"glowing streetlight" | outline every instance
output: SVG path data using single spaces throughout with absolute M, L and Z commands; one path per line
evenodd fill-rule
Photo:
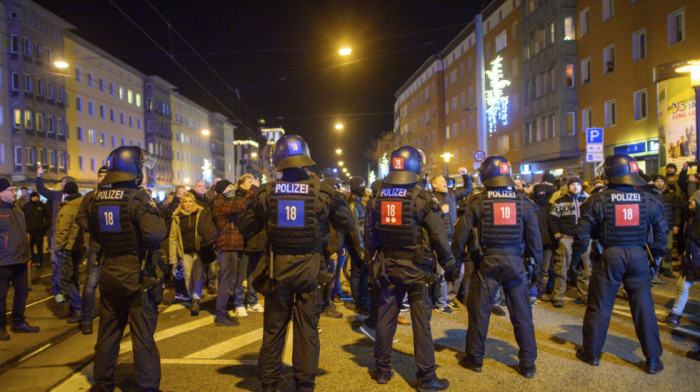
M 338 164 L 338 166 L 344 166 L 344 162 L 343 161 L 339 161 Z
M 347 168 L 344 168 L 342 169 L 343 173 L 347 173 Z
M 201 131 L 202 135 L 207 136 L 211 135 L 210 134 L 210 130 L 206 129 L 202 129 Z
M 342 153 L 342 149 L 339 148 L 335 150 L 335 152 L 337 155 L 341 155 Z
M 349 47 L 343 47 L 339 50 L 339 54 L 342 56 L 346 56 L 351 54 L 352 53 L 352 49 Z
M 69 66 L 69 65 L 66 61 L 62 60 L 56 60 L 53 64 L 56 68 L 63 69 L 68 68 Z
M 255 152 L 253 152 L 252 154 L 251 152 L 251 157 L 253 158 L 257 158 L 258 156 L 259 155 Z
M 187 185 L 190 181 L 190 178 L 184 178 L 184 181 Z
M 444 160 L 445 164 L 445 171 L 446 175 L 449 175 L 449 170 L 448 163 L 450 160 L 454 155 L 449 152 L 446 152 L 440 155 Z
M 336 123 L 335 125 L 335 129 L 338 130 L 342 130 L 344 127 L 342 123 Z

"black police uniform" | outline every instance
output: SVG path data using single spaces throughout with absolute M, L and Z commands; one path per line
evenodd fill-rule
M 430 284 L 436 257 L 445 272 L 453 274 L 460 269 L 451 251 L 437 201 L 432 195 L 415 184 L 393 185 L 385 178 L 380 194 L 368 204 L 364 231 L 365 253 L 368 258 L 377 255 L 370 269 L 376 285 L 380 288 L 378 304 L 378 316 L 374 352 L 377 382 L 388 382 L 392 373 L 392 345 L 401 303 L 407 293 L 409 299 L 414 340 L 414 354 L 418 370 L 416 376 L 421 387 L 426 386 L 426 390 L 434 390 L 428 386 L 436 382 L 434 347 L 430 323 L 433 305 Z
M 241 232 L 247 238 L 260 231 L 267 223 L 268 243 L 273 254 L 272 269 L 274 290 L 266 296 L 263 341 L 259 356 L 258 377 L 265 387 L 272 389 L 283 379 L 280 374 L 283 350 L 289 321 L 293 319 L 294 337 L 292 358 L 296 391 L 310 391 L 314 389 L 320 350 L 320 344 L 317 327 L 322 310 L 323 298 L 321 287 L 322 275 L 326 270 L 322 255 L 323 247 L 327 240 L 329 220 L 337 231 L 345 233 L 352 229 L 353 221 L 352 215 L 342 195 L 330 185 L 311 178 L 306 170 L 299 168 L 283 170 L 282 180 L 269 182 L 260 187 L 240 219 L 239 226 Z
M 660 357 L 662 352 L 656 315 L 651 292 L 651 278 L 648 257 L 645 247 L 647 240 L 648 227 L 653 229 L 653 244 L 649 245 L 655 257 L 661 257 L 665 252 L 668 231 L 665 220 L 663 207 L 657 198 L 630 185 L 620 185 L 610 184 L 606 190 L 592 195 L 584 205 L 582 213 L 574 232 L 573 254 L 575 262 L 586 247 L 593 233 L 603 247 L 602 260 L 594 265 L 590 281 L 588 303 L 583 322 L 583 351 L 579 353 L 581 359 L 595 365 L 604 345 L 617 292 L 622 282 L 628 294 L 631 311 L 637 335 L 647 359 Z
M 101 310 L 97 341 L 95 350 L 93 391 L 114 391 L 114 371 L 124 330 L 128 322 L 130 326 L 134 357 L 136 383 L 142 391 L 158 391 L 160 380 L 160 356 L 153 337 L 157 321 L 157 306 L 154 291 L 143 286 L 142 261 L 147 250 L 157 249 L 159 243 L 168 237 L 164 219 L 160 215 L 157 207 L 145 191 L 139 189 L 134 181 L 105 184 L 97 191 L 88 207 L 88 227 L 91 239 L 100 244 L 100 257 L 102 268 L 99 284 Z
M 521 372 L 529 377 L 533 374 L 537 350 L 526 276 L 526 271 L 523 260 L 523 243 L 526 253 L 534 258 L 538 267 L 542 258 L 542 247 L 535 206 L 529 198 L 511 187 L 491 187 L 487 186 L 486 190 L 468 199 L 464 214 L 457 222 L 452 244 L 452 251 L 459 260 L 465 257 L 465 249 L 474 226 L 478 228 L 479 238 L 482 254 L 479 259 L 475 259 L 475 268 L 470 285 L 467 302 L 467 308 L 469 317 L 466 344 L 466 357 L 462 360 L 462 364 L 477 371 L 481 370 L 494 295 L 501 285 L 505 291 L 505 296 L 519 349 L 518 355 Z

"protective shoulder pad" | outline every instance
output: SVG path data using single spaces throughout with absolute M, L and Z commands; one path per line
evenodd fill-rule
M 145 190 L 141 190 L 134 192 L 129 201 L 130 206 L 134 201 L 138 201 L 139 204 L 144 207 L 147 212 L 160 216 L 160 212 L 155 202 L 148 194 Z
M 337 190 L 332 186 L 331 185 L 324 182 L 319 181 L 320 183 L 320 192 L 328 194 L 332 200 L 336 201 L 344 198 L 343 194 Z

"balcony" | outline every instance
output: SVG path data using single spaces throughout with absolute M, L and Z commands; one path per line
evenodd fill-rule
M 525 162 L 539 162 L 565 158 L 574 158 L 579 156 L 578 139 L 576 134 L 571 136 L 560 136 L 547 139 L 537 142 L 523 145 L 523 156 L 522 160 Z

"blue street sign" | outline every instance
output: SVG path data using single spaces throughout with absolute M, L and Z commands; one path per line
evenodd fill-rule
M 603 128 L 587 128 L 586 131 L 586 143 L 589 144 L 602 144 L 604 143 L 603 136 Z

